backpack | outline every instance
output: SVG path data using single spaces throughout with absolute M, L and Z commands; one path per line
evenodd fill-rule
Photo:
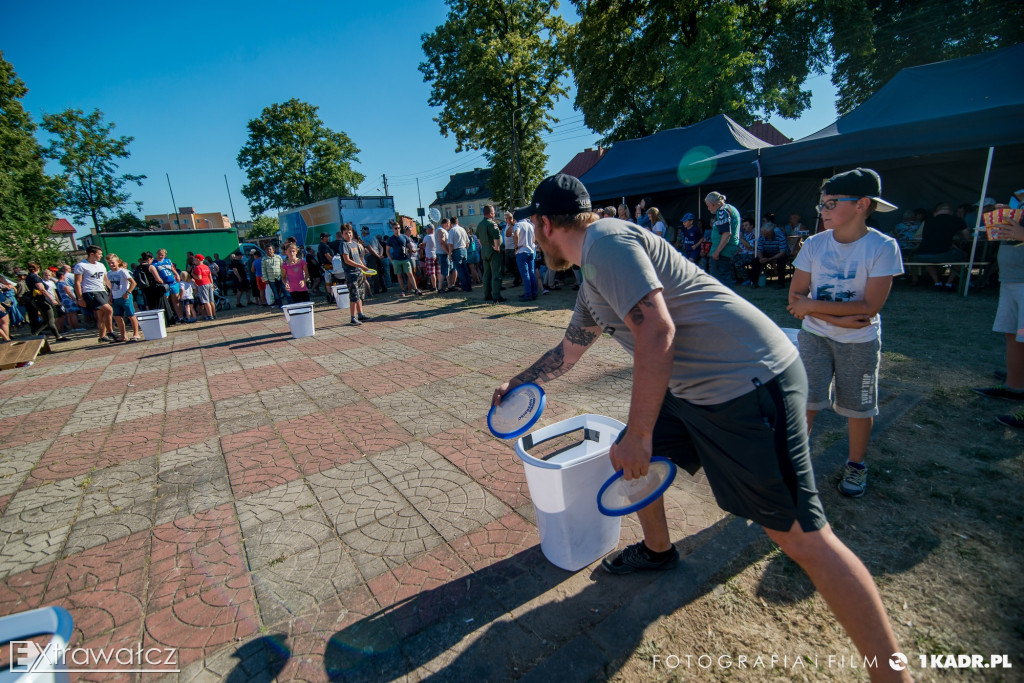
M 151 288 L 152 284 L 149 272 L 148 271 L 148 266 L 141 265 L 135 269 L 134 278 L 140 288 Z

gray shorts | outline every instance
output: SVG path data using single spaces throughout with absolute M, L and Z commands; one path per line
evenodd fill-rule
M 1015 342 L 1024 342 L 1024 283 L 1004 283 L 1000 284 L 1000 293 L 998 306 L 992 331 L 1003 334 L 1015 334 Z
M 805 409 L 806 379 L 802 365 L 795 361 L 785 370 L 765 384 L 752 383 L 750 392 L 722 404 L 710 405 L 692 404 L 667 392 L 653 432 L 653 455 L 666 457 L 692 474 L 703 468 L 717 503 L 724 510 L 773 530 L 789 531 L 796 520 L 804 532 L 819 530 L 828 523 L 816 488 L 808 443 Z
M 879 340 L 861 343 L 839 343 L 828 338 L 800 330 L 798 337 L 800 353 L 808 378 L 808 391 L 807 410 L 816 411 L 831 407 L 837 414 L 849 418 L 866 418 L 878 415 L 877 398 L 877 385 L 881 345 Z
M 214 303 L 214 287 L 211 283 L 207 285 L 198 285 L 196 288 L 196 299 L 201 304 Z

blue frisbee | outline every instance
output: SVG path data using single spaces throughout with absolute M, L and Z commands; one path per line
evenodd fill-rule
M 675 464 L 666 458 L 657 456 L 651 459 L 647 474 L 643 477 L 627 481 L 623 477 L 623 471 L 618 471 L 603 484 L 597 495 L 597 503 L 599 511 L 606 516 L 624 516 L 644 508 L 661 496 L 674 480 L 677 469 Z
M 544 409 L 546 400 L 545 393 L 541 387 L 534 383 L 524 383 L 511 390 L 503 396 L 500 405 L 491 407 L 487 419 L 489 429 L 495 436 L 505 439 L 515 439 L 527 432 L 539 419 Z

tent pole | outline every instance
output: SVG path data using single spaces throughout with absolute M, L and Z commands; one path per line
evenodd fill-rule
M 755 229 L 755 238 L 754 251 L 756 256 L 759 246 L 761 220 L 762 210 L 761 212 L 762 192 L 762 181 L 760 161 L 760 149 L 758 149 L 758 160 L 754 162 L 757 170 L 757 175 L 755 179 L 755 219 L 754 223 Z
M 697 217 L 699 221 L 702 217 L 702 213 L 701 208 L 703 205 L 703 199 L 702 186 L 698 184 L 698 212 Z
M 967 298 L 975 258 L 980 226 L 982 219 L 982 212 L 984 208 L 984 202 L 987 192 L 987 186 L 989 181 L 994 151 L 994 147 L 990 147 L 988 153 L 983 183 L 976 216 L 975 224 L 972 231 L 973 235 L 972 245 L 968 268 L 966 274 L 967 280 L 964 284 L 964 292 L 963 296 Z

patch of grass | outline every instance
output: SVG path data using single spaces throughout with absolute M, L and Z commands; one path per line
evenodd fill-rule
M 846 435 L 845 430 L 832 430 L 827 432 L 821 437 L 822 447 L 826 449 L 842 440 Z
M 89 487 L 92 483 L 92 477 L 88 476 L 81 482 L 77 486 L 83 490 Z
M 283 554 L 269 562 L 268 566 L 272 567 L 277 565 L 287 560 L 289 555 Z

